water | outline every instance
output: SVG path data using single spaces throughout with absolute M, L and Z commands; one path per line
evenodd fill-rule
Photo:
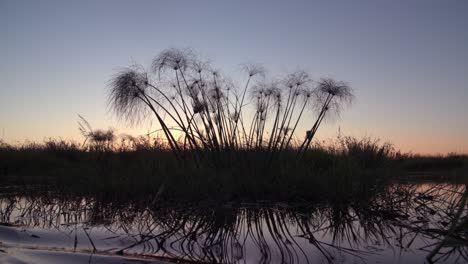
M 443 245 L 431 260 L 443 263 L 468 263 L 468 236 L 462 228 L 446 236 L 459 211 L 458 224 L 468 220 L 467 206 L 463 202 L 464 186 L 433 184 L 405 185 L 400 184 L 368 201 L 336 201 L 318 204 L 271 204 L 267 202 L 251 204 L 197 205 L 165 205 L 160 202 L 142 201 L 106 201 L 89 197 L 69 198 L 55 194 L 29 195 L 19 192 L 4 192 L 0 200 L 0 263 L 159 263 L 164 262 L 215 263 L 424 263 L 433 250 L 443 241 Z

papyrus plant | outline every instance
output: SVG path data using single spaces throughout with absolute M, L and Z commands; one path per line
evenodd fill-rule
M 243 67 L 245 75 L 245 83 L 239 86 L 217 70 L 213 70 L 210 64 L 198 58 L 192 50 L 171 48 L 163 51 L 155 57 L 149 71 L 141 66 L 132 66 L 121 70 L 114 75 L 110 82 L 109 104 L 118 115 L 128 121 L 135 123 L 154 115 L 169 146 L 177 159 L 183 160 L 189 157 L 199 162 L 210 161 L 217 165 L 224 164 L 227 160 L 240 155 L 241 151 L 252 150 L 267 153 L 266 157 L 271 160 L 286 149 L 294 149 L 300 155 L 306 151 L 322 121 L 332 108 L 340 109 L 342 104 L 351 101 L 353 96 L 350 87 L 343 83 L 330 79 L 322 79 L 315 84 L 306 72 L 299 71 L 271 81 L 266 79 L 264 67 L 257 65 L 250 65 Z M 295 136 L 300 127 L 313 126 L 306 134 L 304 141 L 300 147 L 294 146 Z M 320 109 L 317 114 L 313 109 Z

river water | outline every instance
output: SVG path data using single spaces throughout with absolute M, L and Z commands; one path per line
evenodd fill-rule
M 430 260 L 439 263 L 468 263 L 468 214 L 464 185 L 426 184 L 400 184 L 389 187 L 388 191 L 368 201 L 333 201 L 318 203 L 299 203 L 289 204 L 264 202 L 214 205 L 210 204 L 165 204 L 161 201 L 111 201 L 89 197 L 72 197 L 52 193 L 34 194 L 22 192 L 4 192 L 0 197 L 0 263 L 226 263 L 424 263 Z

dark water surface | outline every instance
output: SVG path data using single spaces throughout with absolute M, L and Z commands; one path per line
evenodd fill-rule
M 272 204 L 267 202 L 251 204 L 197 205 L 164 205 L 160 202 L 142 201 L 105 201 L 94 198 L 72 198 L 55 194 L 30 195 L 23 192 L 4 191 L 0 198 L 0 263 L 163 263 L 167 262 L 196 263 L 426 263 L 428 256 L 432 256 L 431 260 L 441 263 L 468 263 L 468 212 L 466 202 L 465 187 L 445 184 L 392 185 L 387 192 L 367 201 L 334 201 L 318 204 Z

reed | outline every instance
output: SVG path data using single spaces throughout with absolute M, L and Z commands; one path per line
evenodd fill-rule
M 117 195 L 130 197 L 155 195 L 164 185 L 163 196 L 168 199 L 185 200 L 256 200 L 267 199 L 288 201 L 301 199 L 312 200 L 334 199 L 339 197 L 364 196 L 366 186 L 373 186 L 378 181 L 386 178 L 387 162 L 367 167 L 361 165 L 359 156 L 340 148 L 338 145 L 331 147 L 314 146 L 309 149 L 302 162 L 297 162 L 295 149 L 286 148 L 281 151 L 281 158 L 270 164 L 267 169 L 262 166 L 264 161 L 271 158 L 270 153 L 262 149 L 238 149 L 235 155 L 224 152 L 218 155 L 220 159 L 232 158 L 230 167 L 203 166 L 196 160 L 188 160 L 180 161 L 174 157 L 172 150 L 155 138 L 122 136 L 117 139 L 107 148 L 81 147 L 81 144 L 56 140 L 48 140 L 43 143 L 26 143 L 22 145 L 12 145 L 4 144 L 0 149 L 0 181 L 5 185 L 40 185 L 46 187 L 62 188 L 79 193 L 101 193 L 105 195 Z M 186 151 L 185 156 L 197 155 L 196 150 Z
M 57 140 L 48 140 L 43 143 L 32 143 L 28 142 L 18 145 L 0 144 L 0 181 L 3 186 L 21 186 L 25 188 L 33 186 L 47 190 L 53 189 L 78 194 L 89 194 L 132 199 L 157 196 L 166 200 L 183 201 L 248 201 L 267 200 L 288 202 L 297 201 L 323 201 L 353 199 L 365 199 L 391 182 L 398 180 L 398 176 L 413 172 L 412 167 L 429 166 L 428 161 L 432 160 L 434 164 L 446 164 L 446 180 L 462 179 L 468 167 L 468 157 L 459 155 L 455 164 L 452 157 L 409 157 L 405 158 L 390 149 L 388 145 L 371 139 L 355 139 L 344 137 L 333 144 L 321 146 L 314 143 L 301 160 L 297 162 L 297 151 L 292 148 L 285 148 L 281 153 L 281 157 L 270 164 L 267 169 L 260 165 L 271 157 L 269 152 L 261 149 L 240 149 L 232 159 L 229 167 L 202 166 L 195 160 L 180 161 L 175 158 L 170 148 L 154 137 L 132 137 L 127 135 L 116 138 L 108 149 L 87 147 L 81 148 L 82 144 Z M 231 153 L 221 153 L 220 159 L 227 159 Z M 415 176 L 409 176 L 403 180 L 421 180 Z M 187 151 L 186 155 L 198 155 Z M 416 165 L 420 159 L 422 164 Z M 424 178 L 434 180 L 438 178 Z

